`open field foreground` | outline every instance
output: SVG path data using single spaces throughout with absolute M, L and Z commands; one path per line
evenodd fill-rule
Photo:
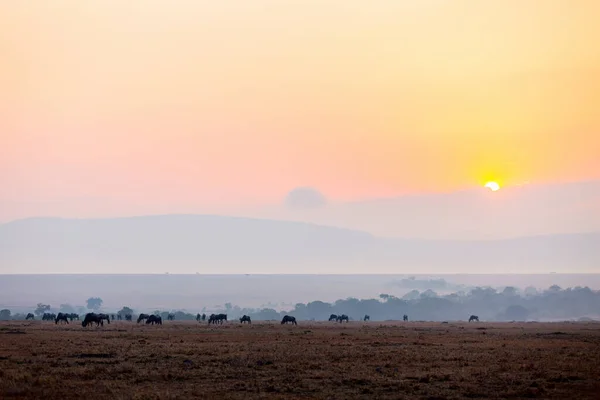
M 83 328 L 77 323 L 62 327 L 49 322 L 0 322 L 0 398 L 104 398 L 108 399 L 149 398 L 337 398 L 449 399 L 456 398 L 597 398 L 600 394 L 600 323 L 406 323 L 352 322 L 348 324 L 301 321 L 298 326 L 283 326 L 277 323 L 260 322 L 242 326 L 236 321 L 220 326 L 182 322 L 166 322 L 161 326 L 149 326 L 118 322 L 99 328 Z

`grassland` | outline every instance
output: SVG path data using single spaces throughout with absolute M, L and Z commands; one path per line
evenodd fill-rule
M 600 394 L 600 324 L 588 323 L 508 323 L 502 324 L 480 323 L 350 323 L 300 322 L 298 326 L 283 326 L 276 323 L 256 323 L 243 326 L 236 322 L 214 327 L 199 323 L 166 322 L 161 326 L 147 326 L 123 322 L 113 323 L 102 328 L 82 328 L 80 324 L 57 326 L 51 323 L 11 321 L 0 323 L 0 398 L 104 398 L 109 399 L 150 398 L 252 398 L 321 399 L 378 398 L 387 399 L 520 398 L 597 399 Z

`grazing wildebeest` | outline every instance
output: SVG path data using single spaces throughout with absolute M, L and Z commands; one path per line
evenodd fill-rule
M 150 324 L 154 325 L 155 324 L 162 325 L 162 319 L 160 316 L 154 315 L 150 315 L 146 320 L 146 324 Z
M 338 316 L 335 314 L 331 314 L 328 321 L 336 321 L 338 320 Z
M 202 316 L 202 321 L 205 321 L 207 316 L 205 316 L 207 315 L 203 313 Z
M 148 314 L 142 314 L 144 313 L 140 314 L 137 320 L 137 323 L 140 323 L 142 321 L 148 320 L 149 316 Z
M 56 318 L 56 314 L 52 313 L 44 313 L 42 317 L 42 320 L 45 321 L 54 321 Z
M 250 324 L 251 324 L 251 320 L 250 316 L 244 315 L 240 318 L 240 323 L 242 323 L 246 322 Z
M 175 319 L 175 315 L 171 313 L 169 313 L 167 317 L 169 321 L 173 321 Z
M 200 313 L 197 313 L 196 317 L 196 321 L 199 322 L 200 322 L 202 318 Z
M 349 322 L 349 317 L 347 315 L 343 314 L 337 317 L 337 321 L 341 323 L 344 321 Z
M 35 318 L 34 314 L 30 313 L 28 313 L 26 317 L 26 320 L 32 319 L 30 320 L 35 320 Z
M 369 315 L 365 315 L 363 319 L 363 321 L 370 321 L 370 317 Z
M 221 314 L 223 313 L 219 314 L 211 314 L 211 316 L 209 318 L 209 324 L 211 323 L 216 324 L 218 323 L 223 324 L 226 320 L 227 322 L 227 314 Z
M 475 321 L 479 322 L 479 317 L 475 315 L 471 315 L 469 319 L 469 322 Z
M 125 317 L 126 321 L 127 321 L 131 322 L 132 320 L 132 316 L 131 314 L 127 314 Z
M 71 322 L 74 320 L 79 320 L 79 315 L 75 313 L 69 313 L 64 315 L 68 315 L 67 316 Z
M 59 312 L 55 319 L 55 324 L 58 324 L 59 321 L 63 321 L 69 324 L 68 318 L 68 314 L 60 313 Z
M 403 321 L 406 322 L 408 321 L 408 315 L 405 314 L 403 317 Z
M 84 318 L 82 322 L 82 327 L 85 327 L 90 324 L 94 323 L 98 326 L 102 325 L 103 327 L 103 319 L 99 316 L 101 315 L 97 314 L 93 313 L 87 313 Z
M 110 323 L 110 319 L 109 315 L 100 313 L 100 314 L 97 315 L 103 320 L 106 320 L 109 325 Z
M 281 324 L 287 324 L 288 322 L 294 324 L 292 325 L 297 325 L 296 318 L 292 316 L 286 315 L 282 318 Z

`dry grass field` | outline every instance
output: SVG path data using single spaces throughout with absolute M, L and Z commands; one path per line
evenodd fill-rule
M 161 326 L 147 326 L 123 322 L 113 323 L 102 328 L 83 328 L 77 322 L 67 326 L 56 326 L 52 323 L 11 321 L 0 323 L 0 398 L 104 398 L 108 399 L 197 398 L 228 398 L 345 399 L 354 398 L 375 399 L 531 398 L 582 399 L 600 398 L 600 323 L 528 323 L 524 324 L 468 323 L 352 323 L 299 322 L 299 326 L 283 326 L 277 323 L 257 323 L 243 326 L 235 322 L 216 327 L 190 322 L 166 322 Z

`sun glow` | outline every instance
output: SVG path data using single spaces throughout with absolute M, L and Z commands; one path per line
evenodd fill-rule
M 483 186 L 489 189 L 494 192 L 499 190 L 500 189 L 500 185 L 496 182 L 492 181 L 488 182 Z

